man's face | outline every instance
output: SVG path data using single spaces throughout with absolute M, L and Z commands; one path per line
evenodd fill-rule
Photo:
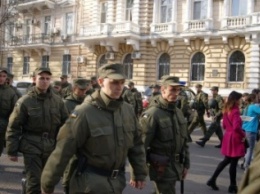
M 125 82 L 125 79 L 117 80 L 112 79 L 108 78 L 100 78 L 99 80 L 98 78 L 99 85 L 100 85 L 103 92 L 112 99 L 119 99 L 122 93 L 124 86 Z
M 0 85 L 4 85 L 6 83 L 7 75 L 5 72 L 1 72 L 0 75 Z
M 57 85 L 56 85 L 52 87 L 56 90 L 55 91 L 59 93 L 61 90 L 61 86 Z
M 73 93 L 78 97 L 84 97 L 87 90 L 87 88 L 83 89 L 78 88 L 80 87 L 75 86 L 73 90 Z
M 152 93 L 157 93 L 161 90 L 159 88 L 155 87 L 156 88 L 152 88 Z
M 60 79 L 62 84 L 67 82 L 67 78 L 63 78 L 61 77 Z
M 36 74 L 35 81 L 36 87 L 41 91 L 47 91 L 48 87 L 49 88 L 51 80 L 51 75 L 48 73 L 43 72 L 41 73 L 37 75 Z
M 202 88 L 200 87 L 196 87 L 197 94 L 198 93 L 202 91 Z
M 216 90 L 211 90 L 212 95 L 217 95 L 218 93 L 218 91 Z
M 169 102 L 175 102 L 177 100 L 180 90 L 180 86 L 162 86 L 161 88 L 161 92 L 163 99 L 164 99 Z

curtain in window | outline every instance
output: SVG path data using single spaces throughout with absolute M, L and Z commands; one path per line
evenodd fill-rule
M 66 16 L 66 33 L 69 34 L 73 34 L 73 29 L 74 25 L 72 24 L 74 24 L 73 20 L 74 16 L 73 13 L 67 13 Z
M 165 53 L 161 55 L 158 62 L 158 77 L 156 78 L 161 79 L 162 76 L 165 75 L 169 75 L 170 71 L 170 56 L 166 53 Z
M 13 57 L 8 57 L 7 60 L 7 68 L 10 73 L 12 73 L 13 63 Z
M 199 52 L 197 53 L 193 56 L 193 57 L 191 61 L 191 69 L 192 67 L 191 76 L 191 80 L 194 81 L 202 81 L 204 80 L 205 68 L 205 55 L 203 53 Z
M 62 74 L 66 75 L 70 74 L 71 68 L 71 55 L 67 54 L 69 55 L 63 55 L 62 71 Z
M 123 63 L 124 67 L 124 72 L 125 74 L 127 79 L 132 79 L 133 77 L 133 59 L 131 58 L 131 54 L 127 54 L 124 59 Z
M 24 75 L 29 74 L 29 69 L 30 57 L 26 56 L 25 58 L 24 56 L 23 69 L 23 73 Z
M 99 22 L 103 23 L 106 23 L 107 11 L 107 3 L 106 2 L 102 2 L 101 5 L 101 21 Z
M 132 21 L 132 12 L 133 4 L 133 0 L 127 0 L 126 9 L 126 21 Z
M 42 67 L 49 67 L 49 55 L 45 55 L 43 56 L 42 57 Z
M 162 23 L 171 22 L 172 18 L 172 0 L 161 0 L 160 16 L 160 23 Z
M 207 17 L 207 2 L 208 4 L 207 0 L 196 0 L 194 1 L 193 12 L 193 19 L 195 20 L 206 19 Z
M 51 23 L 51 16 L 45 16 L 44 21 L 44 34 L 46 35 L 50 34 L 50 30 L 51 26 L 50 27 Z
M 236 82 L 240 81 L 244 81 L 244 75 L 245 61 L 245 57 L 243 53 L 239 51 L 235 51 L 230 57 L 229 62 L 229 81 L 233 81 Z

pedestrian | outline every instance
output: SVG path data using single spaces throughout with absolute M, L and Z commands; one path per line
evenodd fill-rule
M 127 156 L 133 169 L 133 176 L 131 180 L 131 185 L 142 190 L 147 173 L 145 159 L 145 152 L 142 140 L 142 133 L 133 109 L 128 103 L 124 102 L 121 96 L 125 84 L 124 68 L 122 64 L 111 64 L 102 66 L 98 70 L 99 75 L 98 82 L 102 89 L 95 91 L 92 95 L 88 96 L 82 104 L 76 107 L 70 117 L 62 127 L 58 135 L 56 148 L 52 153 L 48 160 L 41 177 L 42 189 L 42 193 L 53 193 L 55 185 L 58 183 L 69 161 L 73 155 L 77 154 L 79 161 L 70 180 L 70 193 L 115 194 L 121 194 L 126 185 L 125 170 L 125 164 Z
M 9 117 L 12 112 L 16 102 L 18 98 L 15 92 L 10 86 L 6 84 L 6 80 L 8 75 L 8 73 L 7 69 L 3 68 L 0 68 L 0 112 L 0 157 L 3 152 L 3 151 L 5 144 L 5 136 Z
M 244 167 L 246 170 L 249 166 L 250 165 L 256 141 L 258 130 L 259 122 L 260 110 L 260 106 L 256 104 L 255 105 L 256 95 L 254 94 L 250 94 L 247 100 L 249 104 L 248 105 L 244 110 L 243 112 L 243 116 L 246 116 L 250 118 L 251 119 L 250 121 L 246 120 L 243 123 L 242 127 L 243 129 L 246 133 L 246 137 L 248 141 L 249 145 L 246 152 L 245 159 Z
M 254 156 L 251 164 L 245 172 L 240 183 L 239 187 L 238 194 L 259 194 L 260 192 L 259 182 L 260 180 L 260 167 L 259 169 L 260 163 L 260 142 L 258 142 L 255 149 L 254 154 Z
M 137 117 L 139 117 L 141 114 L 143 110 L 142 98 L 142 94 L 135 88 L 135 86 L 134 82 L 130 81 L 128 84 L 128 87 L 129 89 L 132 93 L 134 97 L 135 101 L 135 110 L 134 108 Z
M 62 86 L 61 94 L 63 98 L 65 98 L 70 95 L 70 94 L 72 91 L 72 86 L 68 81 L 68 75 L 62 75 L 60 78 Z
M 202 85 L 200 84 L 196 84 L 195 89 L 196 87 L 197 93 L 194 100 L 194 101 L 190 107 L 196 111 L 192 121 L 188 127 L 189 134 L 191 134 L 197 126 L 200 126 L 204 136 L 205 136 L 207 130 L 204 118 L 205 111 L 207 114 L 209 118 L 208 105 L 208 94 L 202 91 Z M 189 141 L 191 142 L 192 140 L 189 136 Z
M 222 115 L 223 105 L 224 100 L 223 99 L 218 93 L 219 89 L 217 86 L 215 86 L 211 88 L 212 95 L 212 99 L 209 102 L 209 112 L 212 119 L 212 121 L 206 133 L 203 138 L 200 139 L 200 141 L 196 141 L 196 143 L 202 147 L 204 147 L 207 141 L 208 141 L 215 132 L 218 137 L 220 142 L 220 143 L 214 147 L 218 148 L 222 147 L 221 146 L 223 135 L 221 124 Z
M 10 73 L 8 73 L 8 76 L 6 80 L 6 84 L 10 86 L 15 92 L 17 96 L 18 100 L 22 95 L 21 92 L 16 88 L 18 87 L 13 86 L 13 81 L 14 75 Z
M 239 158 L 243 157 L 245 154 L 245 147 L 244 143 L 245 139 L 245 134 L 242 128 L 242 121 L 240 117 L 239 105 L 242 94 L 235 91 L 232 91 L 229 95 L 226 103 L 223 110 L 223 126 L 225 133 L 222 142 L 221 152 L 224 156 L 224 158 L 218 165 L 215 171 L 209 180 L 208 179 L 207 185 L 211 187 L 214 190 L 220 190 L 216 184 L 217 178 L 224 168 L 230 163 L 229 173 L 230 179 L 230 185 L 228 189 L 228 193 L 237 193 L 236 170 Z
M 18 152 L 23 153 L 26 178 L 26 194 L 35 194 L 41 193 L 40 180 L 41 173 L 46 162 L 50 154 L 55 147 L 55 141 L 58 130 L 68 117 L 68 113 L 62 100 L 60 97 L 53 93 L 53 91 L 50 87 L 51 78 L 52 74 L 49 68 L 42 67 L 35 69 L 35 86 L 32 91 L 22 97 L 18 100 L 12 113 L 9 119 L 9 123 L 6 136 L 7 146 L 7 153 L 10 160 L 16 162 L 18 161 Z
M 147 161 L 149 164 L 149 172 L 150 180 L 154 181 L 159 193 L 171 194 L 175 194 L 175 189 L 176 181 L 184 179 L 190 166 L 189 153 L 187 142 L 188 137 L 187 124 L 186 120 L 183 115 L 181 110 L 177 108 L 175 104 L 180 90 L 179 78 L 171 76 L 162 76 L 161 95 L 154 99 L 154 100 L 149 107 L 142 115 L 140 119 L 140 123 L 144 132 L 145 138 L 145 147 L 147 154 Z

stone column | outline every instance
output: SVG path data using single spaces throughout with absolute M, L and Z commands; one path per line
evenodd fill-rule
M 259 47 L 259 43 L 256 41 L 252 41 L 251 44 L 251 48 L 250 59 L 248 69 L 247 77 L 245 77 L 245 81 L 248 76 L 248 89 L 252 89 L 259 88 L 259 84 L 260 66 L 259 68 L 260 61 L 259 54 L 260 50 Z
M 99 5 L 99 0 L 95 0 L 94 2 L 93 0 L 93 15 L 92 20 L 93 24 L 97 24 L 100 23 L 99 18 L 100 18 Z
M 186 21 L 192 20 L 191 19 L 191 0 L 186 0 Z
M 223 16 L 224 18 L 229 16 L 230 15 L 229 10 L 230 12 L 230 0 L 224 0 L 223 10 L 224 8 L 223 12 Z
M 117 23 L 120 22 L 124 21 L 125 18 L 123 14 L 123 0 L 117 0 L 117 6 L 116 21 Z
M 247 0 L 247 13 L 248 15 L 253 13 L 254 11 L 255 1 L 253 0 Z
M 114 1 L 107 1 L 107 22 L 105 22 L 110 24 L 114 22 Z
M 158 2 L 159 1 L 155 0 L 153 4 L 153 24 L 157 23 L 158 21 Z
M 139 23 L 139 19 L 140 7 L 140 0 L 134 0 L 133 6 L 132 10 L 133 8 L 132 14 L 132 18 L 133 16 L 132 21 L 133 23 L 138 24 Z
M 213 0 L 208 0 L 207 9 L 207 19 L 212 19 L 213 17 Z

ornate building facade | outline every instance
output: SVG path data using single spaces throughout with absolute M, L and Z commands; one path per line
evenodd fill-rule
M 95 75 L 99 66 L 108 63 L 120 63 L 124 65 L 127 78 L 134 81 L 138 87 L 147 86 L 159 80 L 162 75 L 167 74 L 178 76 L 190 86 L 200 83 L 205 87 L 218 86 L 222 88 L 241 90 L 249 90 L 260 87 L 260 51 L 259 47 L 260 39 L 260 0 L 254 0 L 126 0 L 9 0 L 15 7 L 19 14 L 15 21 L 10 21 L 6 27 L 6 39 L 2 57 L 2 65 L 8 67 L 15 75 L 17 79 L 28 79 L 31 72 L 38 66 L 49 66 L 54 73 L 54 77 L 58 79 L 61 74 L 68 74 L 72 79 L 78 76 L 87 77 Z

